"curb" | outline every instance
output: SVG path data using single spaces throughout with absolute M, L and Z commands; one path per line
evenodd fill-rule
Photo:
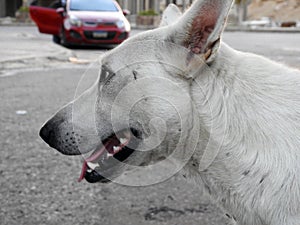
M 12 23 L 8 24 L 4 23 L 0 23 L 0 28 L 1 26 L 14 27 L 22 27 L 20 26 L 27 27 L 31 27 L 36 25 L 32 23 Z
M 230 26 L 226 27 L 225 31 L 230 32 L 256 32 L 283 33 L 300 33 L 300 27 L 283 28 L 279 27 L 255 27 L 257 28 L 245 27 L 233 26 Z M 22 26 L 36 26 L 35 23 L 32 22 L 26 23 L 15 22 L 7 23 L 4 22 L 0 23 L 0 27 L 3 26 L 8 26 L 13 27 L 13 26 L 17 27 Z M 143 26 L 132 23 L 131 26 L 132 29 L 141 30 L 148 30 L 158 28 L 155 26 Z
M 39 59 L 46 59 L 55 61 L 59 61 L 64 62 L 69 61 L 69 60 L 70 57 L 74 57 L 74 53 L 72 51 L 68 52 L 61 51 L 56 54 L 47 54 L 39 56 L 31 56 L 19 58 L 11 59 L 0 61 L 0 66 L 6 64 L 6 63 L 21 62 L 30 61 L 38 58 Z
M 35 24 L 33 23 L 0 23 L 0 26 L 8 26 L 13 27 L 13 26 L 17 27 L 24 26 L 35 26 Z
M 300 33 L 300 28 L 282 28 L 278 27 L 268 28 L 254 28 L 240 27 L 236 27 L 228 26 L 230 27 L 226 27 L 225 31 L 228 32 L 246 32 L 269 33 Z M 141 26 L 131 25 L 132 30 L 133 29 L 140 30 L 146 30 L 158 28 L 154 26 Z
M 300 28 L 294 28 L 296 27 L 289 28 L 271 27 L 252 28 L 248 27 L 241 27 L 229 26 L 227 27 L 226 27 L 225 31 L 230 32 L 257 32 L 264 33 L 262 32 L 269 33 L 300 33 Z
M 27 60 L 31 60 L 36 58 L 53 59 L 51 60 L 63 61 L 68 60 L 69 57 L 74 57 L 75 53 L 71 50 L 61 46 L 55 46 L 57 45 L 53 43 L 49 43 L 49 48 L 57 48 L 57 51 L 54 53 L 43 54 L 36 56 L 38 55 L 29 55 L 25 57 L 15 58 L 14 59 L 0 60 L 0 65 L 6 63 L 17 61 Z
M 5 71 L 15 71 L 27 68 L 39 67 L 46 68 L 54 66 L 59 64 L 64 63 L 70 62 L 70 58 L 74 57 L 75 55 L 73 51 L 66 49 L 61 49 L 54 53 L 47 53 L 36 56 L 34 55 L 29 55 L 26 57 L 22 57 L 4 60 L 0 61 L 0 70 Z M 51 47 L 51 45 L 48 46 Z

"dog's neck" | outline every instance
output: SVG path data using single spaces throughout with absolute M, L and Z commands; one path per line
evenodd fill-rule
M 209 132 L 211 137 L 214 137 L 214 140 L 219 142 L 223 141 L 220 138 L 224 136 L 224 131 L 226 124 L 224 121 L 226 122 L 225 105 L 227 96 L 230 94 L 230 86 L 235 78 L 234 66 L 233 65 L 234 61 L 229 61 L 229 59 L 235 59 L 235 51 L 228 46 L 226 44 L 222 43 L 219 51 L 214 61 L 210 65 L 206 65 L 199 69 L 199 74 L 194 80 L 192 87 L 192 98 L 197 107 L 198 112 L 201 118 L 201 125 Z M 230 73 L 226 70 L 230 69 Z
M 263 155 L 272 149 L 274 156 L 284 158 L 285 156 L 281 149 L 284 148 L 286 142 L 297 143 L 299 140 L 287 140 L 294 137 L 293 130 L 300 125 L 295 121 L 293 126 L 284 121 L 295 118 L 294 111 L 290 113 L 291 104 L 298 109 L 292 101 L 289 101 L 281 96 L 289 95 L 291 99 L 298 101 L 298 95 L 293 94 L 299 92 L 297 85 L 283 85 L 289 80 L 296 80 L 297 71 L 275 63 L 263 57 L 248 53 L 239 52 L 222 43 L 219 51 L 214 61 L 211 65 L 201 68 L 201 72 L 194 80 L 191 93 L 194 103 L 196 103 L 198 112 L 200 116 L 201 125 L 208 135 L 212 143 L 209 147 L 203 145 L 199 147 L 200 155 L 205 150 L 210 151 L 213 156 L 217 155 L 222 158 L 226 158 L 230 152 L 242 156 L 239 160 L 240 163 L 244 163 L 250 159 L 257 157 L 257 154 Z M 269 99 L 268 106 L 260 99 Z M 266 70 L 271 65 L 272 71 Z M 274 113 L 274 108 L 281 108 Z M 291 146 L 292 149 L 297 146 Z M 272 123 L 269 121 L 277 121 Z M 276 137 L 284 137 L 279 139 Z
M 233 49 L 224 43 L 221 43 L 220 48 L 213 62 L 200 68 L 198 76 L 194 80 L 191 93 L 193 101 L 197 106 L 197 112 L 200 118 L 201 130 L 202 128 L 200 142 L 197 152 L 195 154 L 195 160 L 192 159 L 192 165 L 196 161 L 199 166 L 199 170 L 202 171 L 206 169 L 216 158 L 224 158 L 228 152 L 227 146 L 235 143 L 236 139 L 236 130 L 240 131 L 239 135 L 243 135 L 244 129 L 243 125 L 247 117 L 230 117 L 228 111 L 235 111 L 232 109 L 227 109 L 233 105 L 227 103 L 238 97 L 238 94 L 236 93 L 235 86 L 240 86 L 241 78 L 239 77 L 238 70 L 241 59 L 240 54 L 244 54 Z M 237 151 L 241 150 L 240 146 L 235 146 Z M 242 110 L 238 107 L 236 113 Z

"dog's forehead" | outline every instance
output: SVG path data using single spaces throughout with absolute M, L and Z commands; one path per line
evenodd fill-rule
M 108 52 L 103 56 L 102 60 L 102 64 L 109 65 L 113 66 L 113 64 L 128 63 L 132 62 L 132 60 L 139 60 L 152 57 L 150 51 L 153 51 L 153 48 L 159 47 L 159 43 L 163 40 L 163 33 L 159 28 L 155 30 L 145 31 L 130 38 L 114 49 Z
M 131 71 L 146 71 L 155 68 L 156 71 L 167 65 L 169 69 L 173 71 L 173 74 L 181 74 L 181 72 L 186 66 L 186 58 L 188 57 L 189 53 L 188 49 L 178 44 L 174 43 L 174 41 L 169 38 L 172 33 L 171 26 L 167 27 L 162 27 L 154 30 L 143 32 L 131 38 L 124 42 L 116 48 L 106 53 L 101 62 L 103 64 L 112 71 L 119 72 L 131 73 Z

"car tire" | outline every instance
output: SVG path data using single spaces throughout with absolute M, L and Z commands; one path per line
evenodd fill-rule
M 66 39 L 65 32 L 65 31 L 62 27 L 60 34 L 60 44 L 63 46 L 68 47 L 69 45 L 69 44 Z
M 59 44 L 61 43 L 61 39 L 60 36 L 56 35 L 55 36 L 54 34 L 52 39 L 54 43 Z

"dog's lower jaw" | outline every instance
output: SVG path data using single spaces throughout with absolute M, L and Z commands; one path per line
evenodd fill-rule
M 87 182 L 90 183 L 105 183 L 103 184 L 109 183 L 112 181 L 104 177 L 100 174 L 94 170 L 91 171 L 86 173 L 85 177 L 84 177 Z
M 141 132 L 131 127 L 129 131 L 126 129 L 113 134 L 109 136 L 109 137 L 102 141 L 102 147 L 92 153 L 89 157 L 84 160 L 80 177 L 77 182 L 81 182 L 84 179 L 91 183 L 101 182 L 106 183 L 115 178 L 119 175 L 122 166 L 127 163 L 129 157 L 134 153 L 136 148 L 141 140 Z

